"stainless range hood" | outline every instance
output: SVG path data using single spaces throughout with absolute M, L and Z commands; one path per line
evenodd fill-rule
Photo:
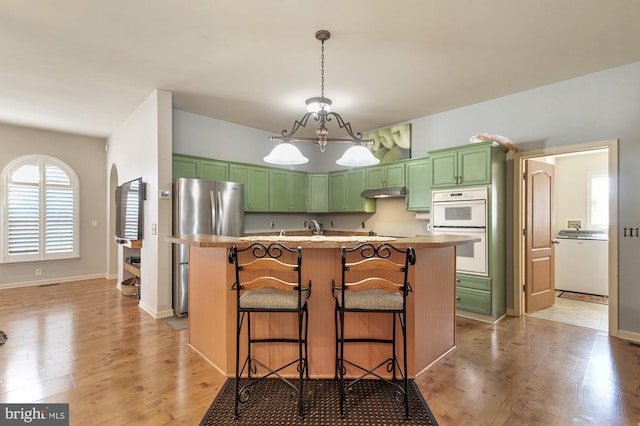
M 388 187 L 390 188 L 371 189 L 365 190 L 360 194 L 364 198 L 397 198 L 406 196 L 406 187 Z

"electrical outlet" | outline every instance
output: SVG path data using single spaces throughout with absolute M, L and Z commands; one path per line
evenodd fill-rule
M 35 274 L 36 276 L 40 276 L 42 275 L 42 271 L 41 268 L 36 268 L 35 270 Z
M 274 222 L 272 222 L 270 223 L 271 229 L 274 229 L 275 225 Z

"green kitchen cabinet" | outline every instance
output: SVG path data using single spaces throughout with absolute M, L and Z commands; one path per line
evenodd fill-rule
M 327 173 L 322 173 L 320 174 L 310 173 L 307 178 L 308 185 L 307 194 L 308 205 L 307 208 L 307 212 L 312 213 L 325 213 L 329 211 L 329 182 Z
M 429 156 L 431 160 L 431 184 L 432 188 L 443 188 L 459 186 L 476 186 L 487 185 L 491 183 L 492 175 L 492 149 L 496 149 L 491 142 L 484 142 L 480 143 L 467 145 L 461 147 L 451 148 L 429 152 Z
M 364 212 L 371 213 L 375 212 L 376 205 L 375 200 L 362 198 L 361 194 L 366 186 L 366 170 L 362 169 L 343 172 L 333 172 L 329 174 L 329 211 L 334 212 Z
M 430 211 L 431 207 L 432 195 L 430 181 L 430 163 L 429 158 L 418 158 L 420 159 L 411 160 L 405 163 L 406 171 L 406 186 L 407 190 L 406 201 L 406 209 L 410 211 Z
M 405 185 L 405 162 L 395 162 L 397 163 L 388 164 L 381 166 L 375 166 L 366 168 L 366 189 L 377 189 L 384 188 L 401 187 Z
M 231 163 L 229 166 L 229 180 L 235 182 L 243 183 L 245 195 L 244 206 L 245 212 L 269 212 L 269 169 L 265 167 L 253 166 L 242 164 Z
M 507 206 L 506 195 L 506 158 L 507 148 L 499 144 L 489 141 L 450 148 L 429 152 L 431 185 L 433 189 L 464 191 L 464 187 L 487 187 L 486 212 L 486 224 L 483 247 L 479 246 L 479 250 L 473 252 L 487 257 L 481 261 L 486 262 L 486 275 L 475 275 L 459 270 L 456 277 L 456 308 L 459 315 L 494 323 L 506 314 L 507 262 L 506 252 L 507 230 L 505 218 Z
M 329 189 L 329 195 L 328 199 L 329 203 L 329 212 L 342 212 L 346 210 L 346 172 L 333 172 L 328 175 Z
M 228 162 L 199 157 L 177 154 L 173 154 L 172 159 L 172 175 L 173 179 L 180 178 L 195 178 L 211 180 L 228 180 Z
M 274 212 L 306 212 L 307 178 L 306 173 L 276 169 L 270 169 L 269 174 L 269 211 Z
M 200 177 L 203 179 L 215 181 L 228 181 L 228 173 L 229 165 L 227 162 L 212 160 L 201 160 Z
M 174 180 L 178 178 L 199 178 L 200 172 L 201 160 L 195 157 L 174 154 L 172 157 L 172 176 Z

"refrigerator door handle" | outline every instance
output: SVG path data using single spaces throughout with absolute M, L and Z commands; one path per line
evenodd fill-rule
M 215 231 L 216 235 L 221 235 L 222 233 L 222 221 L 220 216 L 222 213 L 222 192 L 218 190 L 216 193 L 217 197 L 217 201 L 216 206 L 217 210 L 216 214 L 217 214 L 216 226 Z
M 214 196 L 214 191 L 210 191 L 210 198 L 211 220 L 211 229 L 214 234 L 217 233 L 217 221 L 218 223 L 216 203 Z

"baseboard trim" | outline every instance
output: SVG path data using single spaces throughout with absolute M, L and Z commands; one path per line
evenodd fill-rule
M 640 333 L 622 330 L 618 330 L 618 336 L 616 337 L 626 340 L 632 341 L 638 343 L 640 343 Z
M 14 283 L 10 283 L 0 284 L 0 290 L 4 289 L 26 287 L 48 285 L 66 282 L 78 281 L 94 279 L 104 279 L 105 277 L 103 273 L 98 274 L 94 274 L 78 276 L 67 277 L 63 277 L 33 281 L 29 281 Z

